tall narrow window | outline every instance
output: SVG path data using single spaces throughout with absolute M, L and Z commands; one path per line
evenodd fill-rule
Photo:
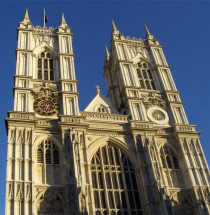
M 154 80 L 153 80 L 151 72 L 147 63 L 141 62 L 143 63 L 138 63 L 137 66 L 138 67 L 137 70 L 136 70 L 139 81 L 140 87 L 144 89 L 149 89 L 153 90 L 157 89 L 155 87 Z
M 48 52 L 46 51 L 41 53 L 38 59 L 37 68 L 37 78 L 40 80 L 54 80 L 53 67 L 53 62 L 51 54 Z
M 40 70 L 38 70 L 38 79 L 42 80 L 42 71 Z
M 44 80 L 48 80 L 48 71 L 44 71 Z
M 46 164 L 51 164 L 51 153 L 49 149 L 47 149 L 46 152 L 45 156 L 46 154 Z
M 96 214 L 106 214 L 110 211 L 110 214 L 142 214 L 139 191 L 134 168 L 128 157 L 119 150 L 110 144 L 107 144 L 106 146 L 99 148 L 97 152 L 93 157 L 91 163 L 91 172 L 93 189 L 93 193 L 96 211 Z M 106 195 L 109 198 L 105 198 Z
M 54 149 L 53 155 L 54 163 L 55 164 L 59 164 L 59 154 L 57 149 Z
M 20 97 L 20 106 L 19 110 L 22 111 L 26 111 L 26 94 L 22 93 L 21 92 L 19 99 Z
M 37 160 L 37 174 L 39 182 L 49 184 L 61 184 L 61 170 L 60 161 L 59 150 L 57 146 L 53 141 L 49 140 L 43 140 L 38 147 L 37 152 L 37 156 L 36 154 Z
M 185 121 L 184 114 L 182 110 L 182 107 L 175 107 L 175 111 L 177 120 L 178 123 L 182 123 L 185 124 L 186 122 Z
M 41 148 L 39 148 L 37 154 L 37 163 L 43 163 L 43 152 Z
M 172 150 L 171 147 L 165 144 L 161 149 L 160 152 L 160 156 L 163 168 L 163 170 L 167 176 L 166 178 L 168 179 L 168 183 L 170 187 L 183 187 L 182 174 L 181 170 L 179 166 L 178 160 L 176 156 Z
M 50 71 L 50 80 L 54 80 L 54 76 L 53 71 Z

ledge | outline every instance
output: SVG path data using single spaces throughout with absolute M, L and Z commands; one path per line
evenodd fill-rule
M 191 134 L 199 134 L 200 136 L 201 132 L 196 131 L 196 125 L 182 124 L 174 124 L 173 129 L 174 127 L 174 131 L 175 133 L 179 133 L 188 134 L 186 133 Z
M 31 112 L 31 113 L 29 112 L 27 113 L 19 111 L 9 111 L 7 112 L 8 114 L 9 119 L 13 119 L 24 120 L 34 120 L 35 118 L 35 113 Z
M 124 123 L 128 123 L 128 117 L 127 115 L 115 114 L 102 113 L 92 112 L 81 112 L 79 113 L 87 119 L 85 120 L 101 121 L 117 123 L 121 122 Z

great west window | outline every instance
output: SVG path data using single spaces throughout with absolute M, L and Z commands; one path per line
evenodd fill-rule
M 93 190 L 94 199 L 96 215 L 107 215 L 105 214 L 122 215 L 133 214 L 137 215 L 142 214 L 139 191 L 138 187 L 135 173 L 134 168 L 129 159 L 120 149 L 116 148 L 110 144 L 107 144 L 106 146 L 99 148 L 95 155 L 93 157 L 91 163 L 91 171 Z

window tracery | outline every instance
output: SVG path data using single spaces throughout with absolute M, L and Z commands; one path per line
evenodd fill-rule
M 50 53 L 46 51 L 45 51 L 43 52 L 42 52 L 38 58 L 38 63 L 37 67 L 38 71 L 37 74 L 37 78 L 41 80 L 54 80 L 53 67 L 53 61 L 52 57 Z
M 105 145 L 107 146 L 100 147 L 96 153 L 93 157 L 91 163 L 91 173 L 93 189 L 93 193 L 96 212 L 96 215 L 107 214 L 116 214 L 123 215 L 132 213 L 133 214 L 142 214 L 140 198 L 135 172 L 133 166 L 130 161 L 126 155 L 122 153 L 120 149 L 116 148 L 110 144 Z
M 46 140 L 44 141 L 39 145 L 37 153 L 37 163 L 43 163 L 43 157 L 45 157 L 45 163 L 48 164 L 59 164 L 59 155 L 58 148 L 55 143 L 54 143 L 50 140 Z
M 52 184 L 59 184 L 60 182 L 60 176 L 61 172 L 60 165 L 60 161 L 59 150 L 57 146 L 53 141 L 49 140 L 45 140 L 41 142 L 42 143 L 38 146 L 37 153 L 37 157 L 38 173 L 38 177 L 41 183 Z
M 171 147 L 165 144 L 160 150 L 160 156 L 163 168 L 164 174 L 167 176 L 164 178 L 167 178 L 169 187 L 183 187 L 182 172 L 180 168 L 178 160 L 175 154 L 171 148 Z
M 148 64 L 144 62 L 139 62 L 137 65 L 137 70 L 136 70 L 140 85 L 141 88 L 146 89 L 154 90 L 156 89 L 155 86 L 151 72 L 151 71 Z

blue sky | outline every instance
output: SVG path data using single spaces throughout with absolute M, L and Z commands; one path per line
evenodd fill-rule
M 4 119 L 7 110 L 13 110 L 13 86 L 16 60 L 15 53 L 17 42 L 16 28 L 19 22 L 23 17 L 25 8 L 28 8 L 31 21 L 34 26 L 39 25 L 43 26 L 43 8 L 45 8 L 49 20 L 47 26 L 57 27 L 60 21 L 61 12 L 64 12 L 66 20 L 70 27 L 74 35 L 73 45 L 75 57 L 76 76 L 79 83 L 78 88 L 80 95 L 79 101 L 80 111 L 84 109 L 95 95 L 96 91 L 94 86 L 99 85 L 103 94 L 107 95 L 107 90 L 103 76 L 103 66 L 105 54 L 104 47 L 106 43 L 109 46 L 111 31 L 111 19 L 113 19 L 120 32 L 127 36 L 140 38 L 144 38 L 144 32 L 143 23 L 146 23 L 152 33 L 160 42 L 164 47 L 164 53 L 169 64 L 178 89 L 181 93 L 181 96 L 189 122 L 197 125 L 197 130 L 202 131 L 201 142 L 209 164 L 210 160 L 210 150 L 209 141 L 210 137 L 209 128 L 210 116 L 209 112 L 210 108 L 210 69 L 209 65 L 210 59 L 210 12 L 210 2 L 182 1 L 144 1 L 140 2 L 134 1 L 116 1 L 112 2 L 96 1 L 81 1 L 77 2 L 63 1 L 56 2 L 46 1 L 39 2 L 25 1 L 1 1 L 0 13 L 1 27 L 0 63 L 1 67 L 0 92 L 0 148 L 0 215 L 4 214 L 5 183 L 7 140 Z

